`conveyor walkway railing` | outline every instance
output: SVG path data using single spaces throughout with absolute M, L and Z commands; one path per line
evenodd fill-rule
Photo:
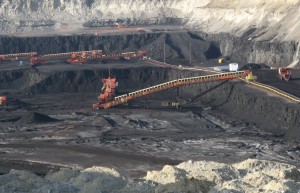
M 46 59 L 54 58 L 55 59 L 61 57 L 71 57 L 72 55 L 73 54 L 80 55 L 84 53 L 89 54 L 95 53 L 99 54 L 97 53 L 102 53 L 102 50 L 92 50 L 88 51 L 84 51 L 74 52 L 62 53 L 52 54 L 42 55 L 39 57 Z
M 147 58 L 143 60 L 147 61 L 146 62 L 160 66 L 169 68 L 174 69 L 186 70 L 191 71 L 202 71 L 216 73 L 223 73 L 219 71 L 216 71 L 212 69 L 209 67 L 185 67 L 180 65 L 180 66 L 173 65 L 163 62 L 158 61 L 150 58 Z
M 293 95 L 289 93 L 287 93 L 277 88 L 273 87 L 272 86 L 260 83 L 253 80 L 254 81 L 248 81 L 242 78 L 238 78 L 241 80 L 247 82 L 247 83 L 260 88 L 270 91 L 280 96 L 290 100 L 297 103 L 300 103 L 300 98 Z M 224 73 L 222 72 L 216 71 L 201 67 L 183 67 L 179 68 L 178 66 L 172 65 L 162 62 L 157 61 L 153 59 L 146 59 L 146 61 L 150 62 L 150 63 L 165 67 L 181 69 L 185 70 L 196 71 L 206 71 L 215 73 L 220 74 Z
M 272 86 L 261 83 L 254 81 L 246 81 L 246 80 L 242 78 L 238 78 L 241 80 L 247 82 L 247 83 L 260 88 L 270 91 L 278 95 L 288 99 L 294 102 L 299 103 L 300 103 L 300 98 L 297 97 L 293 95 L 276 88 Z
M 17 58 L 30 58 L 38 53 L 36 52 L 30 52 L 28 53 L 20 53 L 12 54 L 0 55 L 0 60 L 15 60 Z
M 71 63 L 75 63 L 80 62 L 80 63 L 85 62 L 91 60 L 118 60 L 123 58 L 124 59 L 129 60 L 134 58 L 138 58 L 143 56 L 147 54 L 147 51 L 143 50 L 139 51 L 133 52 L 128 52 L 116 54 L 99 54 L 88 56 L 85 58 L 73 59 L 67 60 Z
M 150 58 L 143 59 L 146 60 L 144 61 L 151 63 L 151 64 L 155 64 L 160 66 L 174 69 L 179 69 L 179 66 L 172 65 L 167 63 L 158 61 Z
M 112 101 L 101 103 L 92 104 L 94 109 L 102 108 L 106 109 L 114 106 L 126 103 L 137 98 L 152 94 L 158 92 L 172 88 L 193 84 L 197 84 L 207 82 L 222 80 L 228 80 L 246 76 L 251 72 L 249 71 L 240 71 L 236 72 L 231 72 L 219 74 L 192 77 L 179 79 L 174 80 L 150 87 L 126 94 L 115 97 Z

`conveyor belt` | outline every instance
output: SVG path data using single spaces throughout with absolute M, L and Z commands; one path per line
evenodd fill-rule
M 254 81 L 246 81 L 245 79 L 241 78 L 239 78 L 239 79 L 257 87 L 270 91 L 278 95 L 286 98 L 294 102 L 300 103 L 300 98 L 296 96 L 286 92 L 280 89 L 270 85 L 261 83 Z M 167 67 L 175 69 L 180 69 L 194 71 L 206 71 L 215 73 L 220 74 L 224 73 L 223 72 L 215 71 L 212 70 L 207 68 L 195 67 L 183 67 L 179 68 L 178 66 L 172 65 L 162 62 L 151 59 L 146 59 L 146 61 L 150 62 L 150 63 L 165 67 Z M 298 90 L 297 94 L 299 92 Z M 286 85 L 285 87 L 287 87 Z
M 248 71 L 240 71 L 236 72 L 230 72 L 226 73 L 218 74 L 203 76 L 192 77 L 186 78 L 178 79 L 161 84 L 150 87 L 123 95 L 115 97 L 112 101 L 107 102 L 103 103 L 99 103 L 93 104 L 93 108 L 95 109 L 100 108 L 104 108 L 105 109 L 118 105 L 126 103 L 137 98 L 152 94 L 158 92 L 168 89 L 193 84 L 197 84 L 207 82 L 222 80 L 228 80 L 246 76 L 250 72 Z
M 291 94 L 285 92 L 277 88 L 273 87 L 269 85 L 264 84 L 254 81 L 248 81 L 249 84 L 256 86 L 260 88 L 264 88 L 262 89 L 268 90 L 276 94 L 286 98 L 294 102 L 300 103 L 300 98 L 297 97 Z M 239 79 L 244 81 L 246 81 L 242 78 Z

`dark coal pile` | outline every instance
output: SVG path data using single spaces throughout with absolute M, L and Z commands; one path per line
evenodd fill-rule
M 274 70 L 258 70 L 253 73 L 257 76 L 257 81 L 277 88 L 287 93 L 289 93 L 297 97 L 300 97 L 300 88 L 299 90 L 300 81 L 299 76 L 300 78 L 300 70 L 296 69 L 293 69 L 292 72 L 292 79 L 289 81 L 281 80 L 279 76 L 278 72 L 275 68 Z
M 7 105 L 6 110 L 8 112 L 9 112 L 22 109 L 29 110 L 31 108 L 29 103 L 23 101 L 19 99 L 9 99 L 8 102 L 9 105 Z
M 251 70 L 266 69 L 270 69 L 270 67 L 262 63 L 260 64 L 249 63 L 247 64 L 242 66 L 241 69 L 242 70 Z
M 47 115 L 45 115 L 40 113 L 34 112 L 30 112 L 25 114 L 17 121 L 16 120 L 16 124 L 21 124 L 19 125 L 27 124 L 44 123 L 59 121 L 56 119 L 52 118 Z

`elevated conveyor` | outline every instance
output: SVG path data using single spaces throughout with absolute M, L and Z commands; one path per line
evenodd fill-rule
M 144 61 L 148 62 L 148 63 L 172 69 L 176 69 L 192 71 L 203 71 L 213 73 L 221 73 L 220 71 L 216 71 L 209 67 L 191 67 L 181 66 L 181 65 L 179 66 L 173 65 L 163 62 L 159 61 L 149 58 L 145 58 Z
M 37 55 L 37 52 L 31 52 L 27 53 L 20 53 L 12 54 L 0 55 L 0 61 L 3 60 L 10 60 L 25 59 L 30 59 L 32 56 Z
M 283 91 L 279 89 L 272 86 L 261 83 L 254 81 L 247 81 L 244 79 L 240 78 L 240 80 L 245 81 L 249 84 L 266 90 L 270 91 L 274 93 L 291 101 L 298 103 L 300 103 L 300 98 L 297 97 L 289 93 Z
M 95 60 L 113 60 L 126 59 L 124 60 L 138 59 L 146 55 L 148 51 L 147 50 L 143 50 L 132 52 L 127 52 L 116 54 L 105 54 L 104 55 L 103 50 L 92 50 L 88 51 L 70 52 L 65 53 L 61 53 L 51 54 L 41 55 L 37 52 L 22 53 L 12 54 L 0 55 L 0 61 L 11 60 L 29 60 L 32 66 L 33 65 L 41 64 L 45 64 L 50 60 L 54 60 L 67 59 L 66 61 L 69 63 L 84 63 L 88 61 Z
M 75 54 L 75 55 L 79 55 L 79 56 L 83 54 L 83 53 L 88 54 L 94 54 L 92 53 L 102 54 L 103 51 L 101 50 L 91 50 L 89 51 L 72 52 L 65 53 L 49 54 L 40 56 L 41 58 L 46 59 L 54 59 L 70 57 Z
M 179 79 L 178 79 L 157 85 L 133 92 L 115 97 L 115 98 L 108 102 L 100 103 L 93 104 L 93 108 L 96 109 L 105 109 L 122 104 L 126 103 L 137 98 L 152 94 L 158 92 L 172 88 L 193 84 L 197 84 L 201 83 L 208 82 L 223 80 L 228 80 L 247 76 L 249 73 L 249 71 L 240 71 L 236 72 L 230 72 L 226 73 L 203 76 L 192 77 Z
M 252 75 L 252 73 L 251 72 L 250 76 L 243 78 L 239 78 L 239 80 L 245 81 L 245 82 L 254 86 L 265 90 L 270 91 L 293 102 L 300 103 L 300 98 L 289 93 L 285 92 L 280 89 L 273 86 L 272 86 L 255 81 L 256 77 Z M 215 73 L 219 74 L 223 72 L 217 71 L 215 71 L 211 69 L 203 67 L 181 67 L 158 61 L 153 59 L 147 58 L 146 57 L 145 61 L 149 62 L 149 63 L 164 67 L 175 69 L 187 70 L 192 71 L 203 71 Z

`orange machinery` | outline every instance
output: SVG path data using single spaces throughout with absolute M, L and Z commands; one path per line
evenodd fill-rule
M 32 56 L 30 61 L 31 63 L 31 65 L 41 64 L 45 64 L 47 60 L 63 59 L 72 58 L 67 60 L 67 62 L 73 63 L 78 62 L 78 63 L 85 62 L 84 58 L 85 59 L 90 54 L 95 55 L 93 54 L 102 55 L 102 50 L 92 50 L 90 51 L 82 51 L 78 52 L 60 53 L 54 54 L 40 55 L 40 57 L 37 53 L 33 56 Z
M 5 96 L 0 96 L 0 105 L 5 105 L 7 101 L 7 97 Z
M 124 25 L 121 23 L 116 23 L 117 27 L 117 28 L 121 29 L 119 28 L 124 28 Z
M 103 103 L 111 101 L 115 96 L 116 94 L 116 87 L 118 86 L 118 82 L 116 82 L 116 78 L 111 78 L 110 76 L 106 79 L 102 79 L 103 85 L 103 86 L 101 90 L 102 91 L 104 92 L 102 94 L 101 92 L 98 98 L 100 103 Z
M 30 59 L 30 63 L 31 65 L 44 64 L 46 63 L 46 60 L 41 58 L 37 52 L 36 54 L 31 57 Z
M 128 52 L 117 54 L 103 54 L 103 50 L 93 50 L 89 51 L 72 52 L 66 53 L 60 53 L 54 54 L 40 55 L 36 52 L 24 53 L 12 54 L 4 55 L 0 55 L 0 61 L 3 60 L 12 60 L 25 59 L 30 60 L 31 65 L 44 64 L 46 64 L 48 60 L 52 60 L 65 59 L 69 63 L 84 63 L 91 60 L 116 60 L 123 59 L 130 60 L 135 58 L 139 58 L 146 55 L 149 51 L 144 50 L 133 52 Z
M 102 79 L 104 86 L 105 92 L 98 97 L 99 102 L 92 105 L 94 109 L 105 109 L 122 104 L 126 103 L 137 98 L 142 97 L 158 92 L 168 89 L 193 84 L 197 84 L 207 82 L 223 80 L 228 80 L 237 78 L 242 77 L 246 77 L 251 71 L 239 71 L 237 72 L 232 72 L 202 76 L 192 77 L 174 80 L 150 87 L 140 90 L 126 94 L 120 96 L 114 97 L 115 93 L 115 89 L 117 85 L 115 78 Z
M 143 56 L 147 55 L 148 51 L 146 50 L 140 50 L 142 51 L 132 52 L 127 52 L 119 54 L 104 54 L 97 52 L 92 52 L 90 53 L 86 52 L 82 52 L 81 56 L 74 54 L 73 53 L 71 59 L 68 59 L 67 62 L 70 63 L 82 63 L 93 60 L 117 60 L 122 59 L 129 60 L 142 57 Z
M 141 57 L 145 56 L 149 53 L 148 52 L 147 50 L 139 50 L 141 51 L 133 52 L 129 52 L 121 53 L 120 56 L 121 54 L 120 58 L 122 58 L 126 60 L 128 60 Z
M 279 68 L 278 67 L 278 71 L 280 79 L 283 80 L 289 81 L 291 78 L 291 68 L 283 67 Z
M 88 56 L 87 52 L 83 52 L 79 55 L 74 53 L 71 55 L 71 59 L 68 59 L 67 62 L 70 63 L 83 63 L 87 61 L 89 56 Z M 95 55 L 97 55 L 96 53 Z
M 93 50 L 91 51 L 84 51 L 79 54 L 74 53 L 71 55 L 71 59 L 68 59 L 67 62 L 70 63 L 84 63 L 90 60 L 98 59 L 96 58 L 99 57 L 103 56 L 103 51 L 101 50 Z

